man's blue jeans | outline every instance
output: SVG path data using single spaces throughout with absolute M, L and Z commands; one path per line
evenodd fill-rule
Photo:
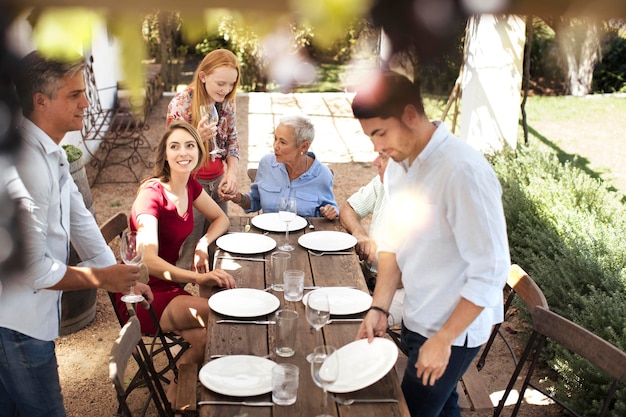
M 0 327 L 0 417 L 65 417 L 66 413 L 64 408 L 59 379 L 57 361 L 55 353 L 55 345 L 53 341 L 43 341 L 29 337 L 13 330 Z
M 415 367 L 420 347 L 426 342 L 426 338 L 407 329 L 403 323 L 401 337 L 401 342 L 408 353 L 407 364 L 402 382 L 402 390 L 412 417 L 461 417 L 460 410 L 458 404 L 458 396 L 456 388 L 458 382 L 480 349 L 480 347 L 472 348 L 453 346 L 448 366 L 440 379 L 432 386 L 426 386 L 416 377 L 417 371 Z

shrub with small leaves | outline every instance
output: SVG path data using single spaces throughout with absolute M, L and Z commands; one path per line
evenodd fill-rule
M 622 196 L 610 191 L 607 185 L 576 167 L 576 161 L 561 163 L 556 155 L 526 147 L 489 157 L 503 186 L 503 201 L 506 218 L 512 262 L 520 264 L 535 280 L 546 296 L 550 309 L 580 325 L 621 349 L 626 350 L 626 220 Z M 554 387 L 555 395 L 585 415 L 597 415 L 610 382 L 609 377 L 584 360 L 559 346 L 549 345 L 545 352 L 546 363 L 559 374 L 558 380 L 546 382 Z M 617 389 L 609 416 L 626 416 L 626 389 L 623 385 Z

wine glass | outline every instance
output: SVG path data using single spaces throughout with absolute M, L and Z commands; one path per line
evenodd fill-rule
M 143 259 L 143 245 L 138 241 L 137 236 L 138 236 L 136 231 L 124 231 L 120 240 L 120 254 L 123 262 L 128 265 L 137 265 L 141 263 Z M 131 286 L 129 294 L 123 295 L 120 300 L 129 303 L 138 303 L 143 301 L 144 297 L 140 294 L 135 294 L 134 290 L 134 286 Z
M 290 244 L 289 239 L 289 224 L 296 216 L 297 211 L 296 206 L 296 202 L 295 198 L 289 197 L 282 197 L 280 199 L 278 208 L 279 218 L 286 223 L 286 229 L 285 242 L 278 248 L 282 251 L 292 251 L 295 249 L 295 245 Z
M 325 410 L 327 406 L 327 390 L 328 386 L 337 380 L 339 372 L 339 361 L 338 354 L 335 347 L 326 345 L 315 347 L 313 354 L 313 358 L 311 362 L 311 375 L 315 384 L 323 389 L 324 394 L 323 401 L 323 406 Z M 326 413 L 316 416 L 318 417 L 333 417 Z
M 308 322 L 316 331 L 316 339 L 320 339 L 318 335 L 321 333 L 321 328 L 330 320 L 330 305 L 328 295 L 322 291 L 314 291 L 310 293 L 309 292 L 306 304 L 306 318 Z M 312 362 L 314 353 L 310 353 L 307 357 L 307 361 Z
M 201 118 L 208 114 L 209 115 L 207 123 L 210 124 L 214 123 L 217 124 L 219 119 L 218 113 L 216 108 L 214 104 L 208 105 L 200 105 L 200 114 Z M 212 138 L 212 143 L 211 150 L 208 155 L 211 155 L 211 160 L 215 160 L 215 156 L 224 150 L 217 147 L 216 135 Z

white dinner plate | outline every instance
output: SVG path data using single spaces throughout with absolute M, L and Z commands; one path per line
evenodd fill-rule
M 280 219 L 278 213 L 264 213 L 252 218 L 251 222 L 256 227 L 263 230 L 273 232 L 286 232 L 286 227 L 287 223 Z M 289 232 L 300 230 L 306 227 L 307 223 L 306 219 L 297 215 L 289 224 Z
M 208 303 L 211 309 L 220 314 L 235 317 L 255 317 L 270 314 L 280 307 L 280 300 L 274 295 L 267 292 L 255 289 L 245 288 L 236 288 L 234 289 L 224 290 L 216 293 L 209 298 Z
M 305 248 L 317 251 L 338 251 L 350 249 L 356 245 L 357 239 L 350 234 L 344 232 L 332 231 L 317 231 L 304 234 L 298 238 L 298 243 Z
M 207 388 L 219 394 L 243 397 L 259 395 L 272 391 L 272 380 L 271 372 L 276 363 L 271 360 L 249 355 L 231 355 L 212 360 L 205 364 L 201 369 L 199 373 L 199 378 L 202 384 Z
M 325 292 L 328 296 L 331 315 L 344 315 L 360 313 L 366 310 L 371 306 L 372 300 L 371 295 L 363 291 L 354 288 L 344 287 L 325 287 L 307 293 L 303 297 L 302 302 L 306 305 L 309 294 L 316 292 Z
M 338 380 L 328 386 L 328 391 L 336 393 L 344 393 L 356 391 L 362 389 L 371 385 L 383 378 L 394 366 L 398 355 L 398 349 L 393 341 L 380 337 L 375 337 L 372 343 L 368 343 L 367 339 L 361 339 L 350 343 L 337 350 L 334 354 L 338 355 L 339 369 Z
M 267 252 L 275 248 L 276 246 L 276 241 L 270 237 L 255 233 L 230 233 L 219 237 L 216 241 L 217 246 L 221 249 L 231 253 L 248 254 L 255 254 Z

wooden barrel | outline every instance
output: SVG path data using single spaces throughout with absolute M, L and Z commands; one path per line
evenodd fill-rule
M 60 330 L 60 335 L 67 335 L 75 332 L 83 328 L 92 322 L 95 317 L 96 309 L 96 301 L 97 289 L 84 289 L 80 290 L 64 291 L 62 297 L 62 307 Z M 82 157 L 77 160 L 70 163 L 70 172 L 82 196 L 87 209 L 95 216 L 93 201 L 84 163 L 85 159 Z M 76 265 L 80 260 L 72 247 L 70 255 L 70 265 Z
M 95 317 L 96 309 L 96 301 L 97 289 L 85 289 L 81 290 L 64 291 L 62 297 L 62 310 L 60 332 L 61 336 L 73 333 L 83 328 L 92 322 Z
M 70 163 L 70 172 L 77 186 L 83 197 L 83 200 L 88 210 L 95 216 L 95 212 L 92 195 L 91 195 L 89 183 L 86 171 L 84 164 L 85 158 L 82 157 L 77 160 Z

